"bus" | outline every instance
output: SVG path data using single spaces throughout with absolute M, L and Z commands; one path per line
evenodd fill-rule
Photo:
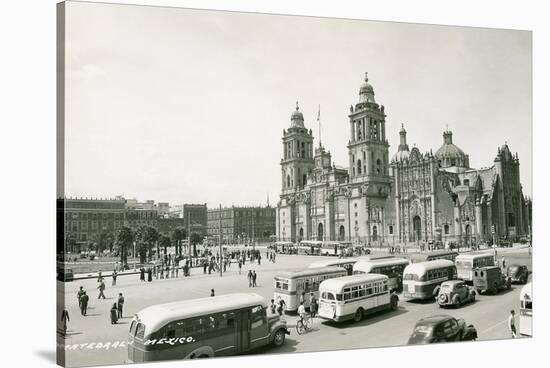
M 321 248 L 321 254 L 325 256 L 338 256 L 342 254 L 345 254 L 347 248 L 352 246 L 353 245 L 349 242 L 327 241 L 322 243 Z
M 295 245 L 295 244 L 291 242 L 282 241 L 280 242 L 276 242 L 272 245 L 276 253 L 290 254 L 294 253 Z
M 427 253 L 416 253 L 410 254 L 409 258 L 412 263 L 422 262 L 434 260 L 439 259 L 446 259 L 455 262 L 457 255 L 458 257 L 458 252 L 450 250 L 438 250 Z
M 288 332 L 285 321 L 281 321 L 279 316 L 269 313 L 266 301 L 262 296 L 252 293 L 237 293 L 150 306 L 136 313 L 130 324 L 128 350 L 128 361 L 136 363 L 163 360 L 203 358 L 240 354 L 266 345 L 280 346 L 284 344 L 285 337 Z
M 304 241 L 300 241 L 298 247 L 298 254 L 309 255 L 320 255 L 321 253 L 321 246 L 322 242 L 320 241 L 310 241 L 306 240 Z
M 456 267 L 452 261 L 446 260 L 433 260 L 411 264 L 405 268 L 403 278 L 403 297 L 411 299 L 427 299 L 437 297 L 441 283 L 448 280 L 454 280 L 458 277 Z
M 327 260 L 323 260 L 314 262 L 310 264 L 308 268 L 318 268 L 335 266 L 339 267 L 343 267 L 348 272 L 348 276 L 353 274 L 353 270 L 354 264 L 358 261 L 355 259 L 329 259 Z
M 491 253 L 484 252 L 486 253 L 475 253 L 461 254 L 456 257 L 455 262 L 457 270 L 458 278 L 469 282 L 473 282 L 473 269 L 495 265 L 494 255 Z
M 303 294 L 304 306 L 309 308 L 310 297 L 310 293 L 314 293 L 315 297 L 318 299 L 319 284 L 323 281 L 332 278 L 347 276 L 347 271 L 341 267 L 324 267 L 322 268 L 309 268 L 305 270 L 293 272 L 288 271 L 279 273 L 274 277 L 275 281 L 274 298 L 277 304 L 282 300 L 285 304 L 285 311 L 293 312 L 297 310 L 300 304 L 300 299 Z
M 350 276 L 342 277 L 323 281 L 320 286 L 319 315 L 321 318 L 338 322 L 353 319 L 354 322 L 358 322 L 366 315 L 383 310 L 396 310 L 398 306 L 398 298 L 396 294 L 391 293 L 388 283 L 388 277 L 380 274 L 358 274 Z
M 532 292 L 532 284 L 528 283 L 522 287 L 520 294 L 520 305 L 519 328 L 519 335 L 532 337 L 532 305 L 533 301 Z
M 354 267 L 354 274 L 366 273 L 383 274 L 389 277 L 388 285 L 389 284 L 390 291 L 396 291 L 401 292 L 403 287 L 402 281 L 404 269 L 409 265 L 409 261 L 405 258 L 391 257 L 392 258 L 387 258 L 367 260 L 358 260 Z

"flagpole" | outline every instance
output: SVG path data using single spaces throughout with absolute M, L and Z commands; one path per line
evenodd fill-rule
M 321 130 L 320 113 L 320 105 L 319 103 L 318 110 L 318 116 L 317 118 L 318 122 L 319 138 L 319 144 L 320 148 L 322 146 L 321 135 Z

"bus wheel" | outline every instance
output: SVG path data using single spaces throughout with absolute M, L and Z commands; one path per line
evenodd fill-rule
M 275 347 L 279 347 L 283 345 L 285 340 L 285 331 L 282 329 L 280 329 L 276 331 L 273 338 L 273 344 Z
M 353 317 L 354 322 L 358 322 L 362 320 L 363 316 L 363 310 L 364 309 L 360 308 L 355 312 L 354 319 Z

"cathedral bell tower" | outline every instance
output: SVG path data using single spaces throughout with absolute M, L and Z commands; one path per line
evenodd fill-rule
M 365 184 L 377 183 L 377 192 L 389 193 L 389 185 L 390 181 L 389 172 L 388 142 L 386 138 L 384 106 L 376 103 L 373 87 L 368 82 L 367 72 L 365 74 L 365 80 L 359 91 L 359 101 L 355 105 L 350 107 L 349 121 L 350 125 L 350 139 L 348 145 L 350 183 L 367 183 Z
M 283 157 L 281 161 L 282 189 L 282 194 L 288 194 L 297 190 L 304 188 L 307 182 L 307 178 L 314 167 L 313 144 L 313 138 L 311 130 L 306 129 L 302 112 L 299 111 L 298 101 L 295 110 L 291 115 L 291 124 L 289 128 L 283 131 Z

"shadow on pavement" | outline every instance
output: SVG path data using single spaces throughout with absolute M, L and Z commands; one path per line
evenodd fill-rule
M 46 361 L 54 364 L 56 363 L 56 353 L 53 349 L 52 351 L 48 350 L 49 351 L 35 351 L 34 354 L 42 358 Z
M 361 321 L 356 323 L 352 320 L 342 322 L 326 321 L 323 322 L 323 325 L 333 327 L 339 329 L 351 329 L 363 327 L 375 324 L 381 322 L 385 321 L 387 319 L 404 314 L 408 312 L 404 307 L 400 307 L 395 311 L 382 311 L 365 316 Z

